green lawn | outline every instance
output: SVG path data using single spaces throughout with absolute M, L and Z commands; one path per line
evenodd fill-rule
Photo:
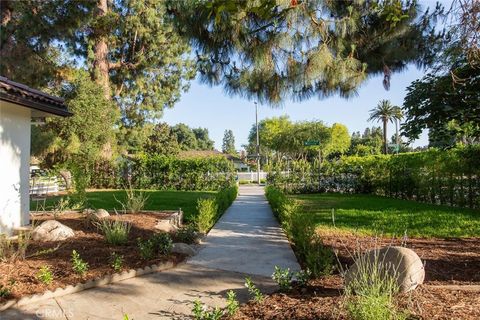
M 480 237 L 480 211 L 419 203 L 414 201 L 399 200 L 383 197 L 368 195 L 322 194 L 292 195 L 292 197 L 301 203 L 302 210 L 315 215 L 319 227 L 329 229 L 333 227 L 332 208 L 335 208 L 335 225 L 338 229 L 358 232 L 370 235 L 402 235 L 406 232 L 408 236 L 421 237 Z
M 198 198 L 212 196 L 215 192 L 193 191 L 164 191 L 144 190 L 145 194 L 149 196 L 144 210 L 174 210 L 181 208 L 184 212 L 184 216 L 187 221 L 196 215 L 196 203 Z M 109 190 L 107 191 L 91 191 L 87 193 L 88 204 L 85 206 L 92 208 L 102 208 L 108 210 L 112 210 L 114 209 L 121 210 L 122 208 L 121 204 L 115 200 L 115 198 L 123 202 L 126 195 L 125 191 L 121 190 Z M 52 206 L 62 197 L 54 197 L 47 199 L 46 205 L 47 210 L 52 208 Z M 35 202 L 30 202 L 30 209 L 35 211 Z

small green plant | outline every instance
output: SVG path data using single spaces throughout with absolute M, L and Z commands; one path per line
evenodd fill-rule
M 289 268 L 283 269 L 275 265 L 275 269 L 273 274 L 272 275 L 272 279 L 277 282 L 280 288 L 280 290 L 285 291 L 289 290 L 292 288 L 291 284 L 293 276 L 293 274 L 291 273 Z
M 0 298 L 8 298 L 11 294 L 11 292 L 10 288 L 7 287 L 0 284 Z
M 252 281 L 251 278 L 247 277 L 246 279 L 245 277 L 245 286 L 247 289 L 249 293 L 253 298 L 255 302 L 261 302 L 263 299 L 263 295 L 261 292 L 255 285 Z
M 84 276 L 88 270 L 89 266 L 88 263 L 83 260 L 82 260 L 80 256 L 76 250 L 74 250 L 73 249 L 71 257 L 72 256 L 71 260 L 72 264 L 72 267 L 75 272 L 81 276 Z
M 203 233 L 207 233 L 213 226 L 215 224 L 218 210 L 218 206 L 215 201 L 215 199 L 209 198 L 202 198 L 197 200 L 197 207 L 198 215 L 196 221 L 197 227 L 199 231 Z
M 310 279 L 312 274 L 310 270 L 307 267 L 307 269 L 296 272 L 294 276 L 296 280 L 297 284 L 303 287 L 307 285 L 308 284 L 308 280 Z
M 394 302 L 394 296 L 399 290 L 396 279 L 397 279 L 396 272 L 392 265 L 385 263 L 379 256 L 379 254 L 375 254 L 372 261 L 367 256 L 356 253 L 356 260 L 357 271 L 355 276 L 348 284 L 345 289 L 345 307 L 351 319 L 358 320 L 393 319 L 394 320 L 405 319 L 407 315 L 398 311 Z
M 239 303 L 236 296 L 235 292 L 233 290 L 229 290 L 227 293 L 227 305 L 226 307 L 227 313 L 229 316 L 233 316 L 237 311 L 239 307 Z
M 143 259 L 148 260 L 152 259 L 156 255 L 166 255 L 170 253 L 173 245 L 173 241 L 168 233 L 157 233 L 147 240 L 137 239 L 140 254 Z
M 70 207 L 70 199 L 68 198 L 65 199 L 62 197 L 54 204 L 52 209 L 53 215 L 53 216 L 55 220 L 59 218 L 61 214 Z
M 133 213 L 131 214 L 139 213 L 144 207 L 149 198 L 144 192 L 133 189 L 131 185 L 124 188 L 126 195 L 124 203 L 116 198 L 114 199 L 121 205 L 124 212 Z
M 132 226 L 128 222 L 116 220 L 102 220 L 96 223 L 97 228 L 104 234 L 106 242 L 112 245 L 125 245 L 128 241 L 128 235 Z
M 195 320 L 217 320 L 221 319 L 224 313 L 223 312 L 219 307 L 215 307 L 215 308 L 210 310 L 203 304 L 197 299 L 194 301 L 194 305 L 192 309 L 192 312 Z
M 184 226 L 176 231 L 175 236 L 176 241 L 179 242 L 190 244 L 195 243 L 197 239 L 197 233 L 194 225 L 191 224 L 189 225 Z
M 45 265 L 46 266 L 42 266 L 37 274 L 37 279 L 43 283 L 48 285 L 49 284 L 53 281 L 53 274 L 49 266 Z
M 121 271 L 123 267 L 123 263 L 124 259 L 122 255 L 116 254 L 118 253 L 113 252 L 111 256 L 111 265 L 114 270 L 118 272 L 119 271 Z

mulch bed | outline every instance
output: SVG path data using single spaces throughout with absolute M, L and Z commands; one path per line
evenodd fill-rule
M 355 252 L 367 250 L 378 246 L 403 244 L 415 251 L 425 263 L 426 277 L 424 284 L 412 292 L 399 295 L 396 299 L 400 309 L 407 310 L 410 319 L 480 319 L 480 291 L 468 291 L 456 290 L 434 287 L 438 285 L 480 285 L 480 238 L 458 239 L 395 239 L 383 237 L 375 238 L 344 233 L 331 233 L 325 232 L 321 234 L 324 244 L 331 247 L 337 252 L 339 262 L 345 266 L 352 265 Z M 306 288 L 296 288 L 287 293 L 278 292 L 268 296 L 260 303 L 249 302 L 243 305 L 233 319 L 239 320 L 250 319 L 348 319 L 343 306 L 344 298 L 342 294 L 342 277 L 338 274 L 318 279 L 312 280 Z
M 18 260 L 14 262 L 0 262 L 0 285 L 9 289 L 11 293 L 8 297 L 0 298 L 0 304 L 9 299 L 17 299 L 23 296 L 43 292 L 70 285 L 101 277 L 115 272 L 111 265 L 111 256 L 113 252 L 123 256 L 123 270 L 142 268 L 157 263 L 169 261 L 178 263 L 184 259 L 183 255 L 173 254 L 150 260 L 143 260 L 138 253 L 137 238 L 146 239 L 155 233 L 156 222 L 168 214 L 150 213 L 128 214 L 109 217 L 113 219 L 128 221 L 131 225 L 128 244 L 121 246 L 114 246 L 107 244 L 101 232 L 94 226 L 86 221 L 80 213 L 70 213 L 57 218 L 58 221 L 74 230 L 75 236 L 64 241 L 50 242 L 38 242 L 32 241 L 28 248 L 25 260 Z M 72 270 L 71 258 L 72 250 L 76 250 L 84 261 L 88 262 L 89 266 L 88 272 L 82 278 Z M 48 285 L 42 283 L 36 277 L 40 268 L 45 265 L 49 266 L 54 276 L 54 280 Z M 34 216 L 34 224 L 38 225 L 44 220 L 53 219 L 53 216 Z

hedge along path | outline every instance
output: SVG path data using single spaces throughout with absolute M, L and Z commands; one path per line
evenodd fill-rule
M 216 224 L 204 240 L 203 247 L 197 255 L 189 260 L 187 264 L 199 265 L 210 268 L 268 277 L 272 275 L 275 266 L 287 268 L 294 272 L 299 271 L 300 267 L 285 235 L 278 222 L 275 218 L 264 194 L 264 188 L 257 186 L 241 186 L 239 188 L 239 195 L 232 205 Z

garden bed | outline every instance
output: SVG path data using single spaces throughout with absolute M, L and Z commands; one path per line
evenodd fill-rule
M 480 238 L 448 239 L 417 238 L 413 239 L 374 238 L 367 236 L 359 236 L 352 233 L 330 231 L 320 233 L 325 245 L 331 247 L 337 252 L 339 261 L 344 265 L 349 265 L 353 263 L 352 254 L 359 248 L 368 249 L 374 246 L 399 245 L 405 242 L 407 247 L 413 249 L 425 263 L 426 278 L 425 283 L 413 292 L 399 295 L 396 300 L 401 309 L 405 310 L 415 319 L 480 319 L 480 309 L 476 307 L 480 302 L 480 291 L 476 291 L 480 282 Z M 348 319 L 343 304 L 344 299 L 342 278 L 337 272 L 333 275 L 312 280 L 306 288 L 295 288 L 291 291 L 286 293 L 279 292 L 268 296 L 260 303 L 249 302 L 241 307 L 239 311 L 233 319 Z M 469 289 L 472 284 L 477 288 L 473 291 L 461 290 L 462 288 Z M 435 286 L 446 286 L 441 288 Z
M 87 221 L 82 214 L 73 212 L 59 216 L 56 220 L 73 229 L 75 236 L 64 241 L 46 242 L 40 242 L 32 241 L 28 247 L 25 260 L 18 260 L 14 262 L 0 262 L 0 284 L 2 289 L 8 289 L 9 294 L 0 298 L 0 303 L 32 294 L 39 293 L 101 277 L 116 272 L 112 266 L 112 253 L 123 256 L 123 263 L 119 271 L 140 268 L 168 261 L 177 263 L 183 260 L 184 256 L 177 254 L 171 254 L 157 257 L 147 260 L 140 256 L 137 239 L 146 239 L 159 231 L 154 228 L 160 219 L 167 218 L 173 213 L 169 212 L 152 212 L 135 214 L 113 215 L 109 219 L 129 222 L 131 226 L 127 244 L 119 246 L 115 246 L 107 244 L 101 232 L 92 224 Z M 72 268 L 71 256 L 73 249 L 77 251 L 82 259 L 90 265 L 88 271 L 82 276 L 78 275 Z M 50 284 L 43 283 L 36 277 L 42 266 L 49 266 L 54 278 Z M 49 215 L 38 215 L 33 218 L 33 223 L 37 225 L 46 219 L 54 219 Z

